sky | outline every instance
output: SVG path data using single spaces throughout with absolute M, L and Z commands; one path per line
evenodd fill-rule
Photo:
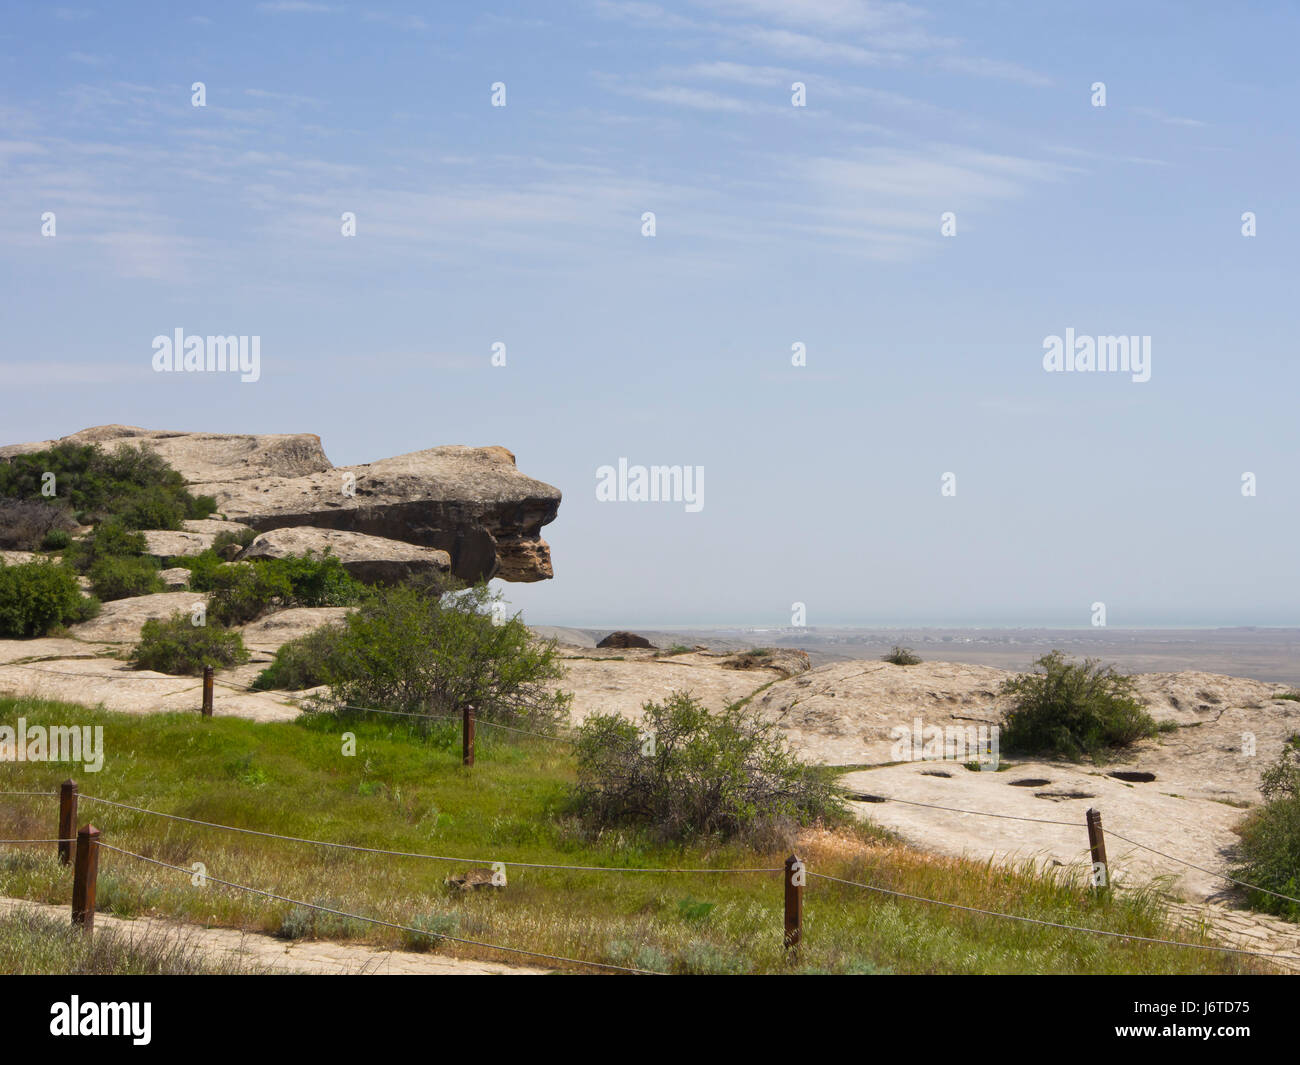
M 525 4 L 280 3 L 8 5 L 0 33 L 0 443 L 47 439 L 104 423 L 235 433 L 316 432 L 336 466 L 447 444 L 505 445 L 525 473 L 564 491 L 558 519 L 546 528 L 555 580 L 502 588 L 531 623 L 618 627 L 744 625 L 809 625 L 1092 626 L 1103 603 L 1108 626 L 1300 625 L 1296 312 L 1299 12 L 1293 3 L 911 3 L 868 0 L 580 0 Z M 176 331 L 261 338 L 259 376 L 156 372 L 153 339 Z M 1116 369 L 1058 371 L 1044 364 L 1050 338 L 1147 337 L 1149 377 Z M 599 498 L 601 466 L 702 469 L 700 503 Z

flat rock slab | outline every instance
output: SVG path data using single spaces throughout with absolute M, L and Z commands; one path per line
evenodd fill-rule
M 196 556 L 211 547 L 215 539 L 215 534 L 183 531 L 157 530 L 145 530 L 143 534 L 146 544 L 146 554 L 162 559 L 174 557 Z
M 13 550 L 0 550 L 0 559 L 3 559 L 4 563 L 11 566 L 26 564 L 32 562 L 41 557 L 43 557 L 34 552 Z
M 458 958 L 436 953 L 420 953 L 378 949 L 361 944 L 306 940 L 288 942 L 262 934 L 226 928 L 215 928 L 158 917 L 119 918 L 99 912 L 95 916 L 95 929 L 116 930 L 137 940 L 146 935 L 164 936 L 189 946 L 217 961 L 235 957 L 252 968 L 273 972 L 326 975 L 541 975 L 553 970 Z M 0 914 L 18 912 L 38 912 L 64 922 L 67 918 L 67 907 L 0 897 Z
M 355 608 L 347 607 L 303 607 L 282 610 L 250 623 L 240 629 L 246 648 L 272 654 L 284 644 L 323 626 L 341 623 L 343 618 Z
M 100 657 L 96 659 L 58 659 L 22 664 L 0 664 L 0 691 L 11 695 L 68 702 L 128 713 L 199 712 L 202 699 L 202 681 L 200 677 L 175 676 L 130 668 L 125 662 Z M 234 688 L 227 686 L 224 673 L 219 673 L 214 688 L 214 716 L 236 716 L 258 721 L 283 721 L 295 719 L 301 711 L 276 692 L 246 692 L 242 684 Z
M 196 519 L 186 520 L 181 523 L 184 531 L 203 534 L 215 537 L 222 533 L 238 534 L 252 531 L 251 527 L 239 522 L 211 518 L 207 519 Z
M 723 668 L 716 659 L 694 654 L 657 659 L 652 651 L 630 649 L 625 651 L 585 652 L 593 657 L 564 657 L 566 677 L 554 686 L 574 694 L 571 717 L 574 724 L 579 724 L 593 713 L 617 713 L 631 720 L 639 720 L 646 701 L 661 702 L 676 690 L 687 691 L 709 709 L 717 710 L 751 695 L 764 684 L 780 678 L 783 674 L 769 669 L 741 670 Z
M 272 530 L 258 535 L 238 557 L 239 562 L 260 558 L 281 558 L 306 555 L 310 552 L 323 557 L 327 552 L 338 559 L 351 576 L 366 583 L 397 583 L 415 575 L 432 572 L 447 573 L 451 567 L 451 557 L 447 551 L 344 530 L 296 526 Z
M 75 639 L 55 637 L 24 640 L 0 640 L 0 663 L 28 661 L 38 664 L 40 659 L 84 657 L 88 659 L 110 654 L 113 649 L 107 644 L 80 641 Z
M 1148 881 L 1157 876 L 1171 876 L 1174 889 L 1196 901 L 1221 896 L 1229 886 L 1225 881 L 1124 841 L 1122 837 L 1214 872 L 1227 872 L 1229 851 L 1237 838 L 1232 830 L 1243 811 L 1213 801 L 1178 797 L 1161 790 L 1159 783 L 1127 784 L 1105 775 L 1103 770 L 1049 762 L 1024 762 L 998 772 L 970 771 L 960 764 L 932 762 L 902 764 L 846 774 L 841 780 L 850 791 L 891 801 L 852 803 L 856 814 L 895 831 L 918 847 L 954 856 L 1003 862 L 1026 861 L 1071 867 L 1085 876 L 1090 864 L 1085 814 L 1090 806 L 1101 809 L 1109 860 L 1118 883 Z M 948 807 L 968 812 L 958 813 L 934 807 Z M 1045 781 L 1026 786 L 1016 781 Z M 1062 821 L 1068 824 L 1046 824 L 1039 821 Z
M 178 611 L 189 614 L 195 604 L 206 601 L 206 594 L 194 592 L 165 592 L 103 603 L 100 614 L 95 618 L 70 627 L 70 631 L 79 639 L 120 644 L 134 644 L 139 641 L 141 630 L 146 620 L 163 619 Z

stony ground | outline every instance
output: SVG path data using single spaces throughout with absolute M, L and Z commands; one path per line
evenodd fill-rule
M 1159 879 L 1191 908 L 1244 936 L 1262 936 L 1279 950 L 1296 950 L 1295 926 L 1235 910 L 1222 875 L 1231 863 L 1236 827 L 1247 808 L 1259 802 L 1259 774 L 1300 726 L 1300 703 L 1276 698 L 1287 686 L 1204 672 L 1138 674 L 1137 686 L 1155 718 L 1178 726 L 1106 765 L 1002 760 L 998 771 L 971 770 L 962 759 L 899 761 L 895 729 L 992 725 L 998 720 L 997 687 L 1012 673 L 991 667 L 933 661 L 906 668 L 872 661 L 839 662 L 809 670 L 797 652 L 781 652 L 766 659 L 700 649 L 673 655 L 646 649 L 600 649 L 568 643 L 560 648 L 567 674 L 560 687 L 572 692 L 575 724 L 595 712 L 616 712 L 635 720 L 645 702 L 686 690 L 714 709 L 745 698 L 754 711 L 776 722 L 796 748 L 813 760 L 851 768 L 842 779 L 858 797 L 853 809 L 919 847 L 946 854 L 1083 869 L 1089 861 L 1084 812 L 1093 806 L 1102 812 L 1112 869 L 1121 883 Z M 101 617 L 74 628 L 68 638 L 0 642 L 0 691 L 85 702 L 134 713 L 198 709 L 200 681 L 131 670 L 123 660 L 146 618 L 190 608 L 194 593 L 166 593 L 107 605 Z M 255 660 L 218 676 L 214 712 L 264 720 L 291 720 L 299 711 L 285 693 L 252 693 L 244 690 L 283 642 L 342 617 L 342 609 L 295 609 L 274 614 L 242 629 Z

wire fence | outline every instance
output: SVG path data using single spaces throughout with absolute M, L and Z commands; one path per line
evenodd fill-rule
M 1256 957 L 1293 963 L 1295 956 L 1227 946 L 1145 936 L 996 911 L 910 893 L 806 869 L 809 878 L 956 911 L 1065 931 L 1149 944 Z M 623 972 L 663 975 L 650 970 L 591 961 L 457 937 L 412 926 L 344 911 L 204 874 L 205 879 L 228 887 L 300 907 L 434 939 L 557 962 Z M 479 859 L 375 848 L 293 836 L 189 818 L 90 795 L 78 795 L 82 799 L 149 816 L 215 829 L 284 841 L 392 857 L 416 858 L 464 864 L 499 864 L 489 859 Z M 791 871 L 788 867 L 637 867 L 569 865 L 551 863 L 501 862 L 500 866 L 559 871 L 666 874 L 772 874 Z M 100 841 L 98 845 L 117 853 L 193 877 L 193 871 Z M 75 842 L 72 838 L 0 840 L 0 844 L 63 844 Z M 1150 848 L 1115 832 L 1114 837 L 1168 859 L 1201 869 L 1181 859 Z M 53 792 L 0 792 L 4 797 L 51 797 Z M 986 811 L 939 807 L 953 812 L 990 817 L 1005 816 Z M 1234 883 L 1294 901 L 1291 897 L 1233 879 Z

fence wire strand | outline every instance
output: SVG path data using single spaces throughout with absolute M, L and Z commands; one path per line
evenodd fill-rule
M 668 975 L 654 971 L 572 958 L 466 939 L 323 906 L 204 874 L 204 879 L 225 886 L 304 908 L 335 915 L 430 938 L 553 961 L 643 975 Z M 193 871 L 101 842 L 98 844 L 105 849 L 193 877 Z
M 1105 828 L 1105 834 L 1167 859 L 1246 888 L 1271 895 L 1281 899 L 1300 904 L 1300 899 L 1277 892 L 1230 877 L 1225 874 L 1212 871 L 1128 838 L 1110 828 Z
M 1087 933 L 1153 944 L 1226 952 L 1279 960 L 1294 960 L 1286 956 L 1217 945 L 1188 943 L 1184 941 L 1162 939 L 1132 934 L 1072 925 L 1042 919 L 1010 914 L 924 897 L 818 873 L 808 869 L 807 875 L 813 877 L 913 901 L 923 902 L 947 908 L 1063 930 Z
M 423 859 L 470 865 L 492 865 L 498 862 L 508 867 L 562 871 L 637 873 L 774 873 L 783 871 L 783 867 L 761 868 L 704 867 L 700 868 L 624 867 L 567 865 L 439 855 L 368 847 L 285 835 L 209 822 L 173 814 L 164 813 L 88 795 L 80 795 L 81 799 L 104 804 L 140 813 L 215 829 L 337 849 L 390 856 Z

